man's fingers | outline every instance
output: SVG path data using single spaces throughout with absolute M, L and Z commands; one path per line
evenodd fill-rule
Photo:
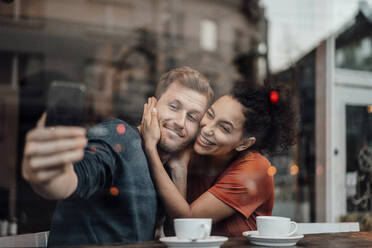
M 85 136 L 86 132 L 87 131 L 83 128 L 79 127 L 73 127 L 57 126 L 59 127 L 51 128 L 38 128 L 34 129 L 28 133 L 26 137 L 27 141 L 42 141 L 58 139 L 80 137 Z
M 32 170 L 36 171 L 44 169 L 49 169 L 57 167 L 62 167 L 66 165 L 66 164 L 73 163 L 79 161 L 83 158 L 84 154 L 84 149 L 79 149 L 81 150 L 77 150 L 69 151 L 55 155 L 42 157 L 36 157 L 30 158 L 28 162 L 29 164 L 29 168 Z
M 33 155 L 46 155 L 56 153 L 58 153 L 71 150 L 81 149 L 85 147 L 86 146 L 88 141 L 85 137 L 81 137 L 79 138 L 65 139 L 61 139 L 53 141 L 35 142 L 29 142 L 26 144 L 25 151 L 24 153 L 26 157 Z
M 41 183 L 48 182 L 54 178 L 58 176 L 63 174 L 64 172 L 64 167 L 59 167 L 61 168 L 55 168 L 47 170 L 44 170 L 37 173 L 33 176 L 33 181 Z
M 44 112 L 43 113 L 39 120 L 37 121 L 37 125 L 36 125 L 38 128 L 46 126 L 45 125 L 45 123 L 47 114 L 48 113 Z

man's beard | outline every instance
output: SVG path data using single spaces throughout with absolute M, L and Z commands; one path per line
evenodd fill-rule
M 166 154 L 175 154 L 185 149 L 190 145 L 193 144 L 196 138 L 195 136 L 195 138 L 191 140 L 188 142 L 183 143 L 179 145 L 174 146 L 171 145 L 166 143 L 166 141 L 161 138 L 158 144 L 158 149 L 160 149 L 160 151 Z

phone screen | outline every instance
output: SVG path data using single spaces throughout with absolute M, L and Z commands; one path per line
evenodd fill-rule
M 83 117 L 84 104 L 85 86 L 79 83 L 57 81 L 53 81 L 49 89 L 47 104 L 47 113 L 46 126 L 77 126 L 81 125 Z

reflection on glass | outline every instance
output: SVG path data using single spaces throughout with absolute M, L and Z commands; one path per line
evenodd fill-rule
M 347 150 L 347 190 L 348 194 L 347 207 L 348 212 L 371 211 L 372 207 L 372 126 L 372 114 L 369 110 L 372 108 L 369 106 L 346 106 Z
M 360 70 L 365 71 L 372 71 L 372 36 L 369 36 L 346 45 L 337 49 L 336 50 L 336 67 L 348 69 Z

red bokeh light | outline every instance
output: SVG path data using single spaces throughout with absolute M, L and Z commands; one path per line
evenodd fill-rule
M 116 128 L 116 130 L 119 135 L 123 135 L 126 131 L 126 128 L 124 124 L 118 124 Z
M 272 103 L 277 103 L 279 99 L 279 93 L 276 91 L 271 91 L 270 94 L 270 99 Z

